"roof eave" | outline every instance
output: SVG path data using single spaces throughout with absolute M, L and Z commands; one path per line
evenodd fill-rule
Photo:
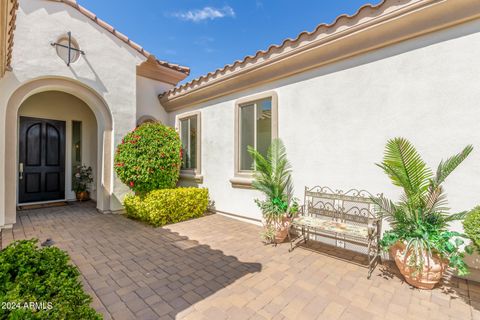
M 4 76 L 5 72 L 11 70 L 11 64 L 14 35 L 15 24 L 16 18 L 16 10 L 18 7 L 18 0 L 7 0 L 0 3 L 0 70 L 0 79 Z
M 158 81 L 166 83 L 172 85 L 177 85 L 181 81 L 185 79 L 189 74 L 189 72 L 181 71 L 167 67 L 159 63 L 152 54 L 146 61 L 137 66 L 137 75 Z
M 392 11 L 384 11 L 376 17 L 365 22 L 356 23 L 344 28 L 340 28 L 336 31 L 323 38 L 278 54 L 273 54 L 259 62 L 247 64 L 230 73 L 224 70 L 222 74 L 212 73 L 206 76 L 207 80 L 180 86 L 160 96 L 160 101 L 167 111 L 172 111 L 187 107 L 263 84 L 287 77 L 377 49 L 471 20 L 480 18 L 480 3 L 476 0 L 459 0 L 455 1 L 435 0 L 417 0 L 408 5 Z

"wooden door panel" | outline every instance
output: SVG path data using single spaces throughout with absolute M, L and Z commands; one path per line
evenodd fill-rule
M 19 144 L 19 168 L 23 163 L 23 174 L 19 173 L 19 202 L 23 203 L 56 200 L 65 199 L 65 122 L 53 120 L 32 118 L 28 117 L 20 117 Z
M 46 127 L 46 137 L 45 141 L 46 151 L 46 159 L 45 166 L 59 166 L 60 162 L 60 134 L 57 128 L 47 122 Z
M 61 187 L 60 178 L 60 174 L 57 172 L 49 172 L 45 173 L 45 190 L 48 192 L 56 192 L 60 191 Z
M 32 194 L 33 193 L 37 193 L 41 192 L 41 173 L 26 173 L 25 175 L 24 173 L 25 185 L 25 192 L 28 193 Z
M 25 164 L 29 166 L 41 166 L 41 127 L 42 129 L 41 123 L 34 123 L 27 129 L 25 141 L 26 145 L 26 151 L 25 158 L 26 156 Z

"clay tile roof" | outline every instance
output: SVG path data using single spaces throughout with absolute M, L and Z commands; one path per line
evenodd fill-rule
M 246 56 L 242 59 L 226 65 L 213 71 L 192 80 L 179 86 L 175 87 L 159 96 L 168 98 L 178 94 L 186 93 L 222 76 L 227 72 L 240 70 L 242 68 L 268 59 L 270 54 L 284 51 L 286 49 L 291 49 L 297 46 L 302 46 L 310 42 L 311 39 L 315 40 L 315 36 L 328 32 L 331 29 L 344 25 L 348 26 L 349 22 L 353 20 L 363 13 L 366 13 L 379 10 L 384 6 L 388 7 L 387 3 L 392 3 L 392 0 L 383 0 L 376 5 L 366 4 L 358 9 L 356 13 L 352 15 L 343 14 L 334 19 L 333 23 L 327 24 L 323 23 L 318 25 L 312 32 L 305 31 L 301 32 L 296 38 L 292 39 L 289 38 L 284 40 L 280 45 L 271 45 L 265 50 L 258 51 L 253 55 Z
M 9 20 L 7 35 L 8 35 L 7 40 L 7 52 L 6 57 L 7 55 L 6 65 L 8 69 L 11 67 L 12 55 L 14 40 L 14 34 L 16 19 L 16 11 L 18 7 L 18 0 L 9 0 L 12 4 L 12 8 L 10 12 L 9 11 L 10 18 L 10 22 Z
M 78 4 L 75 0 L 49 0 L 52 1 L 61 2 L 70 6 L 74 8 L 87 17 L 93 21 L 98 25 L 111 33 L 119 39 L 124 42 L 147 58 L 154 57 L 150 52 L 146 51 L 143 47 L 138 44 L 134 42 L 125 35 L 121 33 L 112 26 L 99 18 L 92 12 Z M 180 72 L 186 75 L 190 75 L 190 68 L 170 63 L 166 61 L 159 60 L 155 58 L 156 62 L 160 65 Z

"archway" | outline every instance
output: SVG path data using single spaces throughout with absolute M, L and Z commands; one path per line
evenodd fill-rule
M 77 81 L 64 78 L 55 77 L 53 78 L 40 78 L 26 83 L 19 87 L 11 96 L 7 105 L 5 127 L 5 185 L 16 187 L 5 188 L 5 225 L 11 225 L 15 223 L 16 219 L 16 208 L 18 201 L 17 191 L 18 189 L 18 165 L 19 161 L 18 146 L 19 136 L 18 138 L 19 109 L 26 100 L 36 94 L 48 91 L 60 91 L 74 96 L 83 101 L 91 110 L 95 116 L 97 127 L 96 191 L 97 209 L 103 212 L 108 212 L 110 209 L 110 197 L 112 192 L 113 174 L 113 120 L 109 109 L 104 99 L 92 89 Z

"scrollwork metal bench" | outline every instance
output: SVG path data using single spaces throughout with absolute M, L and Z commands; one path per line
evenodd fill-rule
M 303 236 L 304 242 L 306 243 L 311 233 L 323 237 L 332 239 L 336 242 L 342 240 L 344 244 L 349 243 L 355 246 L 365 246 L 367 250 L 368 266 L 368 279 L 380 260 L 380 252 L 379 243 L 381 231 L 381 220 L 376 216 L 371 194 L 366 191 L 353 189 L 346 192 L 338 191 L 334 191 L 327 187 L 321 187 L 317 186 L 312 188 L 305 187 L 304 204 L 298 216 L 293 219 L 291 228 L 300 229 L 301 233 L 297 239 Z M 292 251 L 297 245 L 291 235 L 291 229 L 289 229 L 289 238 L 291 245 L 290 251 Z

